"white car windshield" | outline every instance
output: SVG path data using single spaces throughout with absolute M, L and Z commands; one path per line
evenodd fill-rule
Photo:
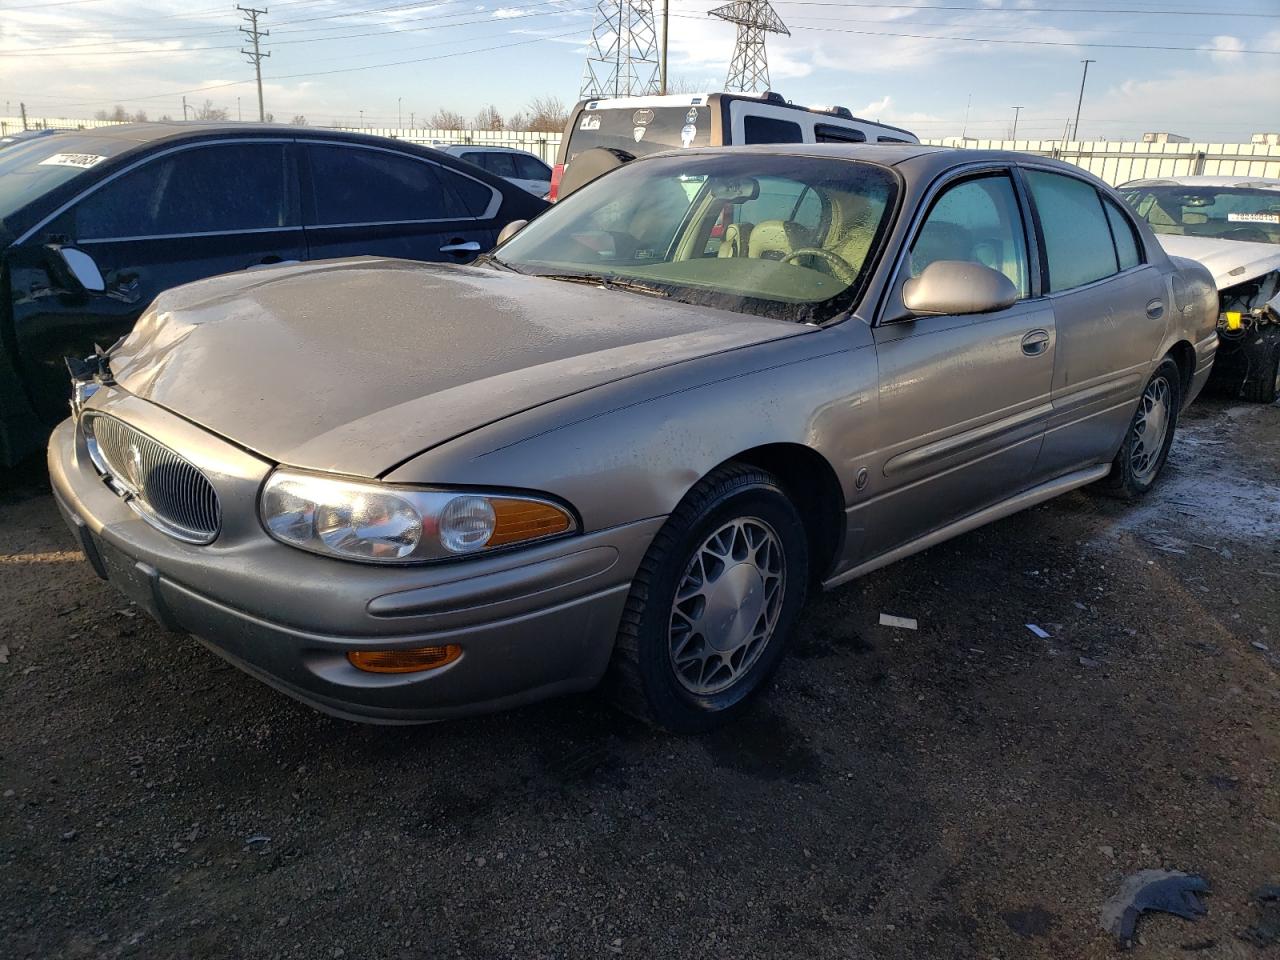
M 1121 187 L 1121 193 L 1129 204 L 1158 233 L 1280 244 L 1280 188 L 1265 189 L 1246 186 L 1217 187 L 1170 184 Z
M 595 281 L 719 308 L 791 320 L 820 322 L 851 306 L 861 292 L 884 237 L 897 189 L 896 176 L 884 167 L 865 162 L 755 153 L 675 156 L 636 161 L 572 193 L 498 249 L 495 261 L 523 272 L 566 280 Z

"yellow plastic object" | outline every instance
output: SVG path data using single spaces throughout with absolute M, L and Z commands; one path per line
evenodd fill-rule
M 370 650 L 348 651 L 347 659 L 355 668 L 372 673 L 398 674 L 427 671 L 440 668 L 458 659 L 462 653 L 461 645 L 445 645 L 396 650 Z
M 495 516 L 494 532 L 486 543 L 486 547 L 495 547 L 553 535 L 569 530 L 573 521 L 564 511 L 550 504 L 537 501 L 495 498 L 491 502 Z
M 1238 330 L 1242 329 L 1242 313 L 1237 311 L 1226 311 L 1224 315 L 1226 322 L 1226 326 L 1228 330 Z

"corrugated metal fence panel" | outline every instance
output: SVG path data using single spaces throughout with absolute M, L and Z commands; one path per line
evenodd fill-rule
M 509 147 L 528 151 L 550 164 L 554 164 L 561 137 L 560 133 L 529 131 L 491 130 L 452 130 L 411 128 L 373 128 L 339 127 L 331 129 L 340 129 L 437 146 L 460 144 Z
M 85 129 L 117 125 L 117 121 L 59 117 L 34 117 L 28 116 L 27 121 L 27 129 Z M 23 130 L 22 116 L 0 116 L 0 135 L 12 134 Z
M 924 141 L 931 144 L 978 149 L 1011 150 L 1058 158 L 1080 166 L 1113 185 L 1137 179 L 1193 175 L 1214 175 L 1280 178 L 1280 145 L 1241 143 L 1147 143 L 1128 141 L 1095 141 L 1089 142 L 964 140 L 948 139 Z

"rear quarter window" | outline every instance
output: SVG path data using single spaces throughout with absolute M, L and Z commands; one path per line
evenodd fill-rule
M 797 123 L 780 119 L 749 114 L 744 117 L 744 140 L 746 144 L 798 143 L 804 142 L 802 127 Z

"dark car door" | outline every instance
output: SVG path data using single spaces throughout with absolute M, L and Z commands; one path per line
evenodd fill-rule
M 338 141 L 303 141 L 308 181 L 304 213 L 308 246 L 311 259 L 372 255 L 430 261 L 467 262 L 491 247 L 502 224 L 496 220 L 504 195 L 490 184 L 417 154 L 367 144 Z
M 11 254 L 12 307 L 18 359 L 38 412 L 46 419 L 64 415 L 68 381 L 62 357 L 90 352 L 95 342 L 106 346 L 129 331 L 141 312 L 165 289 L 211 276 L 305 258 L 305 238 L 301 228 L 291 142 L 283 139 L 233 139 L 168 146 L 94 186 Z M 93 258 L 105 282 L 105 291 L 85 293 L 65 289 L 48 266 L 50 241 L 76 247 Z

